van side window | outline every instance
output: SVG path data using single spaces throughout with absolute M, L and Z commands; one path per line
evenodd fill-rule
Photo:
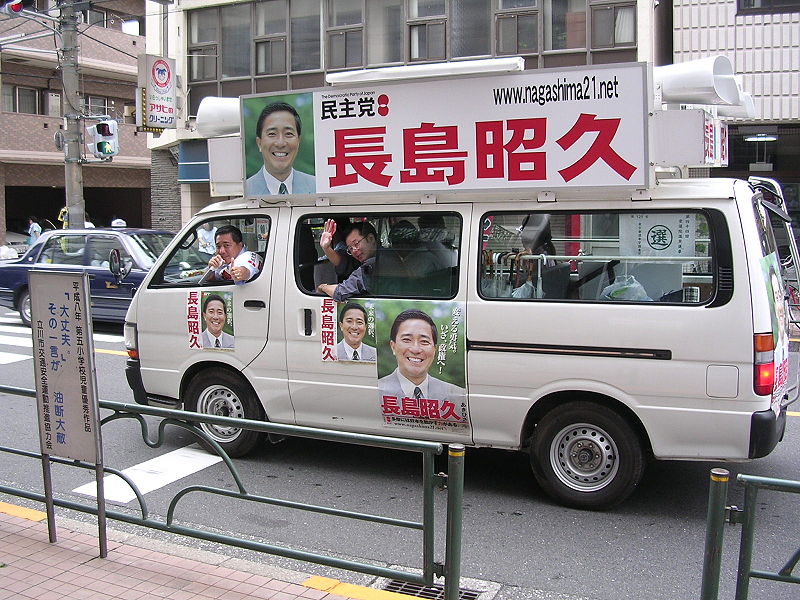
M 225 225 L 233 225 L 242 232 L 242 239 L 246 250 L 257 252 L 264 259 L 266 252 L 271 224 L 269 217 L 265 215 L 239 216 L 232 217 L 219 217 L 198 222 L 196 226 L 188 231 L 173 250 L 167 260 L 162 262 L 150 283 L 150 287 L 183 287 L 200 285 L 208 266 L 209 260 L 216 254 L 215 235 L 217 229 Z M 203 281 L 201 285 L 215 285 L 216 282 Z
M 497 213 L 484 215 L 482 222 L 480 296 L 489 299 L 524 300 L 572 300 L 592 302 L 630 302 L 704 304 L 714 297 L 716 287 L 713 248 L 708 218 L 701 211 L 611 212 Z
M 319 294 L 320 286 L 340 286 L 339 291 L 347 289 L 350 295 L 374 297 L 429 298 L 453 298 L 457 292 L 459 265 L 459 253 L 462 224 L 460 215 L 450 213 L 417 213 L 383 215 L 345 214 L 315 215 L 303 217 L 296 226 L 294 259 L 297 285 L 306 294 Z M 328 256 L 321 245 L 326 225 L 331 219 L 336 225 Z

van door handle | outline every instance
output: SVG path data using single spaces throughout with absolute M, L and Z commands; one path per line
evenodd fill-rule
M 312 335 L 312 309 L 304 309 L 304 333 L 307 337 Z
M 255 309 L 261 309 L 266 308 L 265 302 L 261 300 L 244 300 L 244 308 Z

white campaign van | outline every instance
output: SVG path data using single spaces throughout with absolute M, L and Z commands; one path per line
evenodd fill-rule
M 219 202 L 200 211 L 167 248 L 136 294 L 126 318 L 127 377 L 137 402 L 274 422 L 526 451 L 539 485 L 558 502 L 577 507 L 606 508 L 621 502 L 637 487 L 648 459 L 741 461 L 767 455 L 783 436 L 789 399 L 787 310 L 774 237 L 762 194 L 745 181 L 725 179 L 657 179 L 653 176 L 646 67 L 639 64 L 430 82 L 370 85 L 364 88 L 282 95 L 312 112 L 316 193 L 253 197 Z M 262 270 L 247 283 L 206 280 L 208 254 L 200 250 L 201 233 L 230 225 L 240 230 L 247 250 L 263 257 Z M 360 292 L 339 302 L 320 292 L 320 284 L 346 285 L 350 273 L 334 269 L 319 243 L 331 218 L 338 224 L 340 258 L 363 258 L 358 247 L 372 247 Z M 231 456 L 243 455 L 264 441 L 261 434 L 232 428 L 202 426 Z M 242 98 L 243 138 L 254 136 L 253 120 L 269 96 Z M 369 99 L 391 110 L 345 119 L 342 112 L 352 105 L 370 108 Z M 469 88 L 472 105 L 462 114 L 442 98 L 463 96 Z M 260 166 L 245 143 L 243 181 Z M 503 105 L 503 95 L 519 88 L 528 101 Z M 205 308 L 215 303 L 220 316 L 215 324 Z M 602 81 L 602 92 L 591 92 L 591 80 Z M 431 110 L 410 101 L 424 96 Z M 576 89 L 596 100 L 586 104 Z M 485 90 L 491 110 L 480 103 Z M 340 119 L 324 119 L 338 109 Z

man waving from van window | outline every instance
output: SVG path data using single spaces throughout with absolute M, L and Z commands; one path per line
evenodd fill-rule
M 370 279 L 374 266 L 377 249 L 377 234 L 373 226 L 367 221 L 353 223 L 345 238 L 346 252 L 362 264 L 346 280 L 339 284 L 322 284 L 317 287 L 318 291 L 328 295 L 338 302 L 342 302 L 357 294 L 362 294 L 369 291 Z
M 245 283 L 259 273 L 263 265 L 263 261 L 260 255 L 255 252 L 248 251 L 244 245 L 241 231 L 233 225 L 225 225 L 218 228 L 215 235 L 216 253 L 209 261 L 208 270 L 204 276 L 202 281 L 232 281 L 236 284 Z

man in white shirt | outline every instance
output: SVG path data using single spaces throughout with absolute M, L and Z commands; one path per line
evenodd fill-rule
M 316 192 L 315 176 L 293 169 L 293 165 L 300 147 L 302 122 L 294 106 L 284 102 L 275 102 L 266 106 L 259 115 L 256 130 L 256 143 L 262 155 L 264 164 L 259 171 L 247 179 L 245 189 L 245 196 L 260 196 L 286 194 L 308 194 Z
M 257 275 L 263 266 L 263 258 L 257 253 L 246 250 L 241 231 L 233 225 L 224 225 L 217 229 L 215 239 L 217 252 L 209 261 L 207 270 L 201 281 L 231 281 L 236 284 L 244 284 Z
M 362 343 L 366 332 L 367 311 L 362 305 L 355 303 L 348 303 L 342 308 L 339 326 L 343 336 L 343 340 L 337 344 L 337 359 L 341 361 L 366 362 L 375 362 L 377 358 L 376 348 Z
M 217 228 L 212 226 L 212 222 L 204 222 L 197 231 L 198 239 L 198 248 L 200 252 L 214 256 L 216 245 L 215 240 Z

